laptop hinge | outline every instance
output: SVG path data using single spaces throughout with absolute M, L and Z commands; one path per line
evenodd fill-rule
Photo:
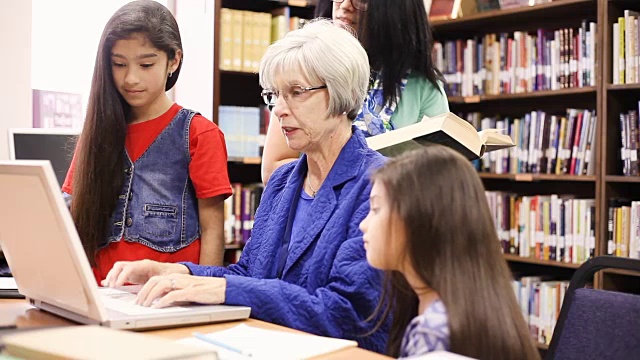
M 54 305 L 37 300 L 29 299 L 30 304 L 37 308 L 60 316 L 73 321 L 84 324 L 91 325 L 102 325 L 99 321 L 80 315 L 68 310 L 59 307 Z

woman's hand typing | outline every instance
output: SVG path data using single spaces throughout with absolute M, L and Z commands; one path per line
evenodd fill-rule
M 155 276 L 160 276 L 174 274 L 189 274 L 188 268 L 184 265 L 173 263 L 163 263 L 150 260 L 142 260 L 138 261 L 122 261 L 116 262 L 105 278 L 101 283 L 102 286 L 109 287 L 117 287 L 122 286 L 126 283 L 137 284 L 144 284 L 151 278 Z
M 182 302 L 194 302 L 202 304 L 219 304 L 225 302 L 226 279 L 222 278 L 203 277 L 181 274 L 174 274 L 163 276 L 155 276 L 149 279 L 138 294 L 136 304 L 149 307 L 161 308 L 173 305 Z

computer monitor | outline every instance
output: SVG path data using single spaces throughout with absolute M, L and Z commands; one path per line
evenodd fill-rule
M 72 159 L 76 143 L 80 133 L 79 129 L 36 128 L 35 128 L 10 128 L 8 132 L 9 134 L 9 155 L 11 160 L 50 160 L 60 186 L 63 184 Z

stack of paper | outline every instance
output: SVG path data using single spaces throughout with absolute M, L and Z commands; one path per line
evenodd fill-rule
M 350 347 L 358 347 L 355 341 L 323 337 L 312 335 L 291 333 L 279 331 L 262 329 L 242 324 L 232 328 L 203 335 L 219 345 L 215 345 L 204 340 L 194 337 L 177 340 L 183 344 L 196 345 L 216 350 L 220 360 L 244 359 L 249 358 L 254 359 L 304 359 L 325 354 Z M 234 351 L 228 349 L 236 349 Z

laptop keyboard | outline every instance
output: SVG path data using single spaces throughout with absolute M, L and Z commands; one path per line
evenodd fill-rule
M 179 312 L 190 310 L 188 308 L 176 306 L 158 309 L 143 306 L 135 304 L 136 294 L 130 292 L 109 288 L 100 288 L 99 291 L 102 296 L 102 300 L 106 308 L 129 315 L 138 315 L 159 314 Z

